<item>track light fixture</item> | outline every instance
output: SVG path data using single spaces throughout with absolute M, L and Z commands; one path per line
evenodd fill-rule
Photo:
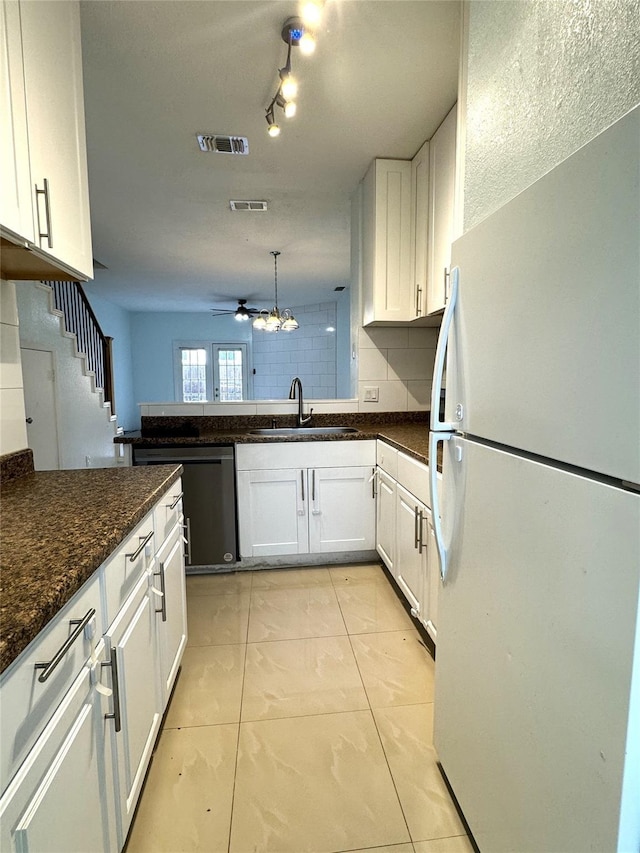
M 292 72 L 291 57 L 292 47 L 299 47 L 301 52 L 305 55 L 310 55 L 315 49 L 315 37 L 312 30 L 319 24 L 321 9 L 321 3 L 316 0 L 311 0 L 302 8 L 305 15 L 307 7 L 311 8 L 309 24 L 299 17 L 291 17 L 284 22 L 280 36 L 287 45 L 287 55 L 285 65 L 278 71 L 280 82 L 275 94 L 265 112 L 269 135 L 273 137 L 278 136 L 280 132 L 280 128 L 276 121 L 275 114 L 276 108 L 280 108 L 286 118 L 292 118 L 296 113 L 296 99 L 298 91 L 298 83 Z

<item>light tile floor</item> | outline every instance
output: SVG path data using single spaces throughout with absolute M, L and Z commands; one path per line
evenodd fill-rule
M 473 853 L 439 772 L 432 744 L 434 663 L 379 565 L 366 565 L 187 577 L 189 639 L 180 676 L 153 761 L 128 844 L 127 853 L 346 853 Z

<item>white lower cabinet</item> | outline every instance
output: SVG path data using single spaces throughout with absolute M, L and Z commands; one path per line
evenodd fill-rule
M 180 519 L 169 536 L 158 554 L 154 574 L 154 586 L 160 588 L 163 597 L 155 605 L 155 612 L 158 635 L 162 709 L 166 707 L 175 681 L 187 640 L 186 605 L 183 528 Z
M 247 558 L 254 557 L 363 551 L 375 549 L 375 499 L 373 477 L 375 470 L 375 443 L 371 441 L 353 442 L 317 442 L 269 445 L 269 453 L 259 453 L 254 449 L 265 445 L 240 445 L 236 452 L 240 541 L 241 556 Z M 366 464 L 346 464 L 348 459 Z
M 181 507 L 171 491 L 161 498 L 175 515 L 163 514 L 171 533 L 154 548 L 153 509 L 4 674 L 0 683 L 2 709 L 3 773 L 0 806 L 0 851 L 10 853 L 110 853 L 123 849 L 162 719 L 186 644 L 186 607 Z M 38 661 L 50 661 L 51 675 L 41 668 Z M 64 640 L 73 636 L 73 641 L 64 651 Z M 47 676 L 44 684 L 39 682 L 39 673 Z M 179 480 L 172 492 L 180 491 Z
M 421 537 L 424 526 L 425 514 L 430 511 L 409 492 L 398 484 L 397 489 L 396 518 L 397 556 L 394 577 L 410 604 L 414 615 L 419 619 L 422 615 L 422 607 L 424 600 L 424 586 L 427 575 L 427 548 Z
M 109 721 L 105 716 L 109 711 L 109 698 L 98 691 L 95 681 L 101 677 L 101 664 L 105 659 L 105 647 L 102 641 L 96 650 L 94 666 L 85 665 L 66 694 L 35 746 L 8 787 L 0 802 L 0 850 L 36 853 L 111 853 L 118 848 L 117 816 L 114 795 L 114 776 L 111 751 L 107 746 Z
M 148 574 L 144 572 L 118 616 L 105 635 L 111 665 L 113 697 L 112 743 L 118 778 L 118 802 L 121 843 L 126 838 L 160 724 L 162 713 L 159 684 L 155 677 L 157 653 L 156 644 L 156 621 L 155 610 L 157 597 L 153 594 Z
M 310 495 L 309 542 L 311 553 L 371 550 L 375 547 L 375 466 L 358 466 L 339 468 L 314 468 L 307 472 Z
M 391 573 L 395 578 L 396 527 L 396 496 L 397 482 L 383 470 L 378 468 L 378 480 L 376 514 L 376 549 Z
M 277 469 L 275 470 L 243 471 L 238 473 L 238 499 L 240 534 L 240 552 L 243 557 L 252 557 L 309 553 L 308 508 L 308 493 L 305 469 Z
M 377 478 L 377 522 L 376 549 L 411 607 L 412 615 L 422 623 L 435 642 L 436 636 L 437 614 L 437 601 L 439 586 L 439 571 L 432 527 L 432 513 L 425 501 L 428 497 L 428 467 L 400 452 L 395 451 L 379 441 L 377 456 L 378 461 Z M 389 469 L 393 470 L 398 479 L 390 475 Z

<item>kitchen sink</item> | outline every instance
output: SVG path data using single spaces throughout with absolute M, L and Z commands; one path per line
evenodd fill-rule
M 357 432 L 356 428 L 341 426 L 329 426 L 325 427 L 264 428 L 252 430 L 248 431 L 250 435 L 268 436 L 284 436 L 307 435 L 340 434 L 352 434 Z

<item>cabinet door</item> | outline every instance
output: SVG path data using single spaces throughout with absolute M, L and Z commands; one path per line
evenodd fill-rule
M 81 51 L 79 3 L 72 0 L 65 2 L 50 2 L 46 0 L 28 0 L 20 5 L 31 177 L 35 214 L 35 244 L 44 252 L 84 278 L 93 278 L 89 209 Z
M 308 508 L 307 469 L 283 469 L 279 470 L 238 471 L 238 505 L 241 553 L 243 557 L 254 557 L 309 553 Z
M 1 0 L 0 5 L 0 48 L 1 52 L 0 113 L 0 163 L 2 191 L 0 195 L 0 226 L 15 235 L 32 242 L 34 238 L 34 230 L 25 97 L 19 3 L 15 0 Z
M 309 471 L 309 481 L 311 513 L 309 517 L 309 541 L 311 553 L 370 550 L 375 549 L 375 486 L 372 478 L 376 467 L 360 466 L 341 468 L 314 468 Z
M 428 245 L 429 201 L 429 143 L 427 140 L 412 160 L 411 167 L 412 191 L 411 196 L 411 261 L 414 310 L 413 317 L 423 317 L 427 312 Z
M 377 551 L 392 574 L 395 578 L 396 524 L 396 481 L 385 473 L 382 469 L 378 468 L 377 473 L 376 534 L 376 547 Z
M 443 309 L 446 304 L 449 268 L 451 260 L 451 246 L 453 229 L 455 182 L 456 122 L 456 108 L 455 105 L 430 141 L 429 235 L 428 252 L 427 312 L 430 314 Z
M 421 619 L 432 639 L 436 642 L 437 635 L 438 599 L 440 584 L 439 564 L 434 532 L 430 516 L 427 521 L 424 534 L 427 542 L 427 575 L 423 610 L 421 614 Z
M 363 189 L 362 269 L 363 273 L 363 323 L 398 321 L 405 322 L 414 319 L 412 293 L 410 256 L 411 242 L 411 161 L 393 160 L 374 160 L 365 178 Z
M 182 531 L 182 523 L 181 518 L 158 556 L 154 574 L 156 588 L 160 589 L 163 597 L 156 601 L 155 608 L 160 650 L 159 661 L 161 676 L 162 710 L 166 707 L 177 673 L 187 640 L 186 604 L 184 554 Z
M 123 841 L 130 825 L 161 720 L 161 705 L 157 679 L 156 602 L 160 600 L 150 591 L 149 576 L 145 573 L 141 578 L 113 624 L 105 635 L 109 652 L 115 653 L 116 671 L 112 672 L 114 684 L 114 709 L 119 705 L 120 717 L 120 730 L 116 731 L 118 721 L 112 720 L 112 732 L 118 775 L 118 795 L 119 815 Z
M 0 801 L 0 850 L 35 853 L 111 853 L 118 848 L 113 776 L 110 751 L 105 742 L 107 699 L 92 686 L 89 667 L 85 667 L 70 689 L 41 737 Z
M 421 605 L 426 574 L 426 548 L 420 544 L 420 512 L 425 513 L 426 508 L 409 492 L 398 484 L 397 488 L 396 521 L 396 544 L 397 542 L 395 576 L 399 586 L 414 610 L 414 615 L 419 616 L 421 612 Z

